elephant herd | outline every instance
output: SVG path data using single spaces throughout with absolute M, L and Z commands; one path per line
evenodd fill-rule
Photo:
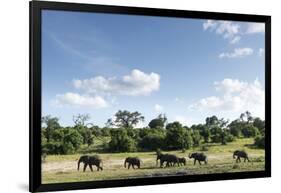
M 160 160 L 160 167 L 163 168 L 165 163 L 165 167 L 178 166 L 186 165 L 187 161 L 185 157 L 180 158 L 173 154 L 167 154 L 157 153 L 156 162 L 156 166 L 158 166 L 158 160 Z M 92 171 L 93 171 L 93 167 L 91 166 L 95 166 L 97 167 L 97 171 L 102 170 L 103 170 L 103 163 L 101 158 L 97 155 L 92 156 L 86 155 L 84 155 L 79 158 L 78 163 L 78 167 L 77 169 L 79 172 L 80 164 L 81 163 L 85 164 L 84 165 L 83 169 L 84 173 L 88 165 L 90 169 Z M 130 169 L 131 166 L 134 170 L 136 168 L 134 167 L 140 168 L 142 162 L 140 158 L 136 157 L 127 157 L 124 162 L 124 167 Z M 201 162 L 204 162 L 206 165 L 208 162 L 207 156 L 203 153 L 196 153 L 198 152 L 187 155 L 190 159 L 194 159 L 194 166 L 198 160 L 198 162 L 201 166 Z M 248 155 L 245 151 L 236 150 L 233 154 L 233 159 L 236 159 L 236 163 L 241 162 L 240 158 L 244 158 L 244 162 L 248 161 L 249 163 L 250 161 Z

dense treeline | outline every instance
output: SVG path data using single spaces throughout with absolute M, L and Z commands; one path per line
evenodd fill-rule
M 255 138 L 255 146 L 259 148 L 264 148 L 265 122 L 259 118 L 252 117 L 250 112 L 247 111 L 234 121 L 230 122 L 228 120 L 220 119 L 216 116 L 206 117 L 205 123 L 193 125 L 190 127 L 184 126 L 179 122 L 174 122 L 168 123 L 166 116 L 162 114 L 149 122 L 148 127 L 140 128 L 133 128 L 139 123 L 144 121 L 144 117 L 139 112 L 119 111 L 115 114 L 114 119 L 109 119 L 103 128 L 96 126 L 88 122 L 90 118 L 89 115 L 80 114 L 73 117 L 74 127 L 62 127 L 59 123 L 59 119 L 56 117 L 46 116 L 42 118 L 42 128 L 41 132 L 42 150 L 42 154 L 72 154 L 84 149 L 92 150 L 90 149 L 98 139 L 105 141 L 100 146 L 100 151 L 109 152 L 123 152 L 146 151 L 152 151 L 160 149 L 165 150 L 182 150 L 189 149 L 193 147 L 197 147 L 209 143 L 221 143 L 223 146 L 237 138 L 247 138 L 251 137 Z

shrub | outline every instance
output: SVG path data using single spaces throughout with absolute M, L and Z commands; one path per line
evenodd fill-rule
M 259 148 L 265 148 L 265 137 L 260 135 L 258 135 L 255 139 L 254 145 L 255 145 Z
M 250 137 L 255 137 L 259 135 L 260 134 L 258 128 L 255 127 L 255 126 L 248 124 L 249 125 L 245 125 L 242 129 L 242 131 L 241 129 L 242 133 L 244 136 L 245 137 L 249 138 Z
M 150 133 L 152 134 L 149 134 L 145 136 L 141 139 L 139 143 L 139 147 L 145 150 L 156 150 L 156 149 L 165 147 L 165 135 L 163 135 L 155 133 Z
M 135 140 L 131 137 L 128 134 L 126 129 L 122 128 L 120 129 L 111 130 L 111 140 L 108 145 L 108 151 L 119 152 L 132 152 L 137 150 L 137 144 Z

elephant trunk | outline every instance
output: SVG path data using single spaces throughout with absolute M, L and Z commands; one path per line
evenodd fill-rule
M 236 155 L 236 154 L 234 152 L 233 157 L 234 160 Z

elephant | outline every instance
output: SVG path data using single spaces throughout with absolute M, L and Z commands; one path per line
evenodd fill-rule
M 248 155 L 245 151 L 241 150 L 243 151 L 239 150 L 235 150 L 237 151 L 234 151 L 233 155 L 233 159 L 237 158 L 236 159 L 236 163 L 239 162 L 241 162 L 240 157 L 243 158 L 244 158 L 244 162 L 246 162 L 246 159 L 249 163 L 250 161 L 248 157 Z
M 178 158 L 179 160 L 180 165 L 186 165 L 186 158 L 182 157 L 184 158 Z
M 188 157 L 191 158 L 189 159 L 194 158 L 194 166 L 196 163 L 197 160 L 201 166 L 201 161 L 204 161 L 205 164 L 207 164 L 207 156 L 203 153 L 196 153 L 198 152 L 190 154 L 189 155 Z
M 169 154 L 165 154 L 159 153 L 161 154 L 157 154 L 156 163 L 156 167 L 158 164 L 158 160 L 160 160 L 160 167 L 163 167 L 164 162 L 166 162 L 166 167 L 173 166 L 175 166 L 176 163 L 179 167 L 179 158 L 175 155 Z
M 125 169 L 127 166 L 126 165 L 128 162 L 128 168 L 129 170 L 131 165 L 134 170 L 136 168 L 133 166 L 138 166 L 136 167 L 140 168 L 140 164 L 141 160 L 137 157 L 127 157 L 125 160 L 124 165 Z
M 97 155 L 92 156 L 86 155 L 84 155 L 80 157 L 78 161 L 78 166 L 77 170 L 79 171 L 80 163 L 83 162 L 84 164 L 83 172 L 85 172 L 86 169 L 89 164 L 89 166 L 91 171 L 93 172 L 92 164 L 93 166 L 94 164 L 97 168 L 97 171 L 101 170 L 99 169 L 103 170 L 102 164 L 103 166 L 101 158 Z

